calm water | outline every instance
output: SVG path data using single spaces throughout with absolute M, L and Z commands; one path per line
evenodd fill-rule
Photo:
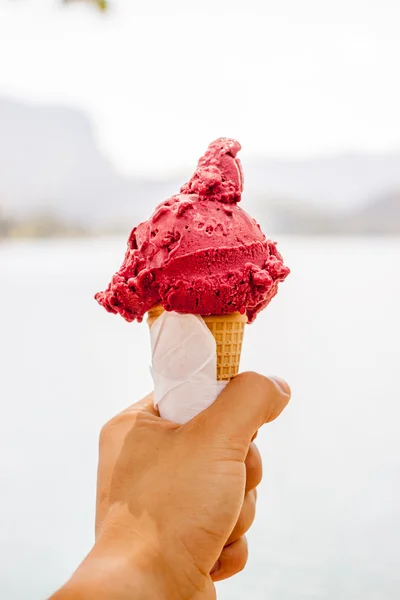
M 400 361 L 400 242 L 384 240 L 306 240 L 285 238 L 279 244 L 292 273 L 277 298 L 246 334 L 242 368 L 285 376 L 293 387 L 293 403 L 279 420 L 264 429 L 258 440 L 264 459 L 265 476 L 260 490 L 257 521 L 249 536 L 251 555 L 247 569 L 233 580 L 219 585 L 219 600 L 303 600 L 396 600 L 400 597 L 399 545 L 400 533 L 400 458 L 399 445 L 400 397 L 398 376 Z M 148 339 L 146 325 L 129 325 L 101 310 L 92 299 L 93 293 L 104 286 L 122 258 L 124 241 L 117 240 L 49 243 L 0 245 L 0 346 L 2 418 L 0 424 L 0 515 L 0 598 L 6 600 L 42 600 L 65 580 L 92 544 L 95 473 L 98 429 L 105 420 L 150 390 Z

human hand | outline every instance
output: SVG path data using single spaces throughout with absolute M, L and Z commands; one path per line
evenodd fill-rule
M 75 575 L 82 581 L 94 578 L 103 581 L 92 598 L 114 598 L 177 599 L 210 600 L 215 598 L 214 581 L 228 577 L 243 569 L 247 559 L 247 544 L 244 536 L 254 518 L 257 485 L 261 478 L 261 460 L 252 439 L 263 424 L 276 418 L 289 401 L 290 393 L 287 384 L 277 379 L 269 379 L 253 373 L 244 373 L 230 382 L 212 406 L 184 425 L 177 425 L 160 418 L 149 396 L 110 420 L 101 431 L 98 479 L 95 546 Z M 85 599 L 92 597 L 86 592 Z

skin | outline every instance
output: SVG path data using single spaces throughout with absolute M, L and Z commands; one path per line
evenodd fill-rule
M 243 373 L 230 382 L 212 406 L 184 425 L 177 425 L 161 419 L 153 406 L 151 394 L 112 419 L 104 426 L 100 436 L 96 520 L 96 541 L 91 551 L 64 587 L 52 596 L 52 600 L 152 600 L 163 598 L 169 600 L 216 600 L 215 582 L 230 577 L 244 568 L 248 555 L 245 534 L 254 520 L 257 488 L 262 476 L 261 458 L 253 441 L 259 428 L 277 417 L 289 401 L 291 389 L 279 378 L 267 378 L 254 373 Z

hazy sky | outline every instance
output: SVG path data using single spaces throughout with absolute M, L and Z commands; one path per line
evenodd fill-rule
M 91 114 L 101 146 L 119 170 L 126 173 L 162 175 L 167 170 L 190 166 L 211 140 L 222 135 L 237 137 L 248 154 L 297 156 L 355 150 L 382 151 L 400 149 L 400 92 L 399 75 L 400 53 L 400 0 L 394 0 L 204 0 L 200 2 L 187 0 L 114 0 L 108 17 L 78 2 L 65 6 L 54 0 L 0 0 L 0 93 L 37 102 L 55 103 L 80 107 Z

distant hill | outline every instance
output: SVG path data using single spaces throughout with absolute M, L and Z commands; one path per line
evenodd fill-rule
M 0 97 L 0 205 L 13 215 L 23 215 L 36 210 L 53 212 L 66 218 L 78 220 L 90 224 L 104 224 L 108 222 L 115 226 L 133 218 L 144 218 L 155 203 L 164 199 L 166 190 L 171 194 L 176 191 L 175 183 L 125 179 L 116 173 L 106 158 L 99 152 L 90 120 L 84 113 L 70 108 L 29 105 Z
M 191 173 L 184 173 L 179 181 L 153 181 L 121 177 L 99 150 L 90 119 L 81 111 L 66 107 L 33 105 L 0 97 L 0 207 L 9 219 L 37 220 L 37 214 L 52 215 L 84 228 L 119 228 L 128 229 L 135 223 L 145 218 L 156 204 L 176 192 Z M 387 155 L 349 155 L 301 160 L 247 159 L 245 148 L 242 153 L 245 172 L 245 208 L 259 217 L 263 216 L 273 230 L 309 233 L 318 232 L 337 233 L 347 228 L 342 224 L 359 219 L 359 225 L 349 228 L 360 233 L 371 230 L 368 224 L 372 219 L 375 229 L 400 231 L 400 209 L 398 200 L 400 187 L 400 152 Z M 49 223 L 53 218 L 45 217 Z
M 306 202 L 321 208 L 344 210 L 356 208 L 367 204 L 371 199 L 400 189 L 400 152 L 398 153 L 377 155 L 367 154 L 352 154 L 308 159 L 286 160 L 258 160 L 246 166 L 246 186 L 251 193 L 270 197 L 277 201 L 294 202 Z

